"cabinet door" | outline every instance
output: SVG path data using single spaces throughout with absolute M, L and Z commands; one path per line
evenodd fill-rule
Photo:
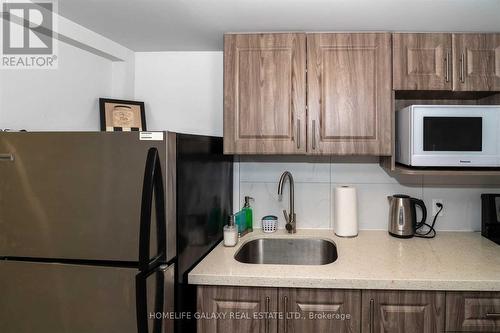
M 197 328 L 199 333 L 268 333 L 277 331 L 277 288 L 259 288 L 255 287 L 249 288 L 244 287 L 210 286 L 198 286 L 197 304 L 198 312 L 206 315 L 210 317 L 197 319 Z M 218 317 L 210 318 L 214 313 Z
M 312 154 L 359 155 L 391 155 L 392 92 L 391 35 L 387 33 L 318 33 L 307 35 L 308 75 L 308 152 Z
M 306 56 L 305 47 L 306 43 L 305 34 L 279 33 L 277 34 L 229 34 L 224 36 L 224 152 L 243 154 L 288 154 L 305 153 L 306 145 L 305 86 Z
M 452 90 L 451 50 L 452 46 L 452 35 L 444 33 L 395 33 L 392 35 L 393 41 L 393 90 Z
M 445 296 L 443 292 L 422 291 L 363 291 L 362 302 L 362 333 L 432 333 L 443 332 L 445 327 Z
M 459 91 L 500 91 L 500 34 L 453 34 L 453 89 Z
M 279 322 L 279 333 L 286 333 L 325 332 L 334 332 L 338 333 L 347 332 L 351 333 L 360 332 L 361 322 L 361 292 L 357 290 L 339 290 L 317 289 L 279 289 L 279 312 L 283 314 Z
M 500 332 L 500 292 L 448 292 L 446 295 L 446 330 L 457 332 Z

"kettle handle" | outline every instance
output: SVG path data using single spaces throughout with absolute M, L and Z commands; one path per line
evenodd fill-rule
M 416 229 L 420 228 L 425 222 L 427 218 L 427 210 L 424 201 L 419 199 L 413 198 L 411 198 L 411 202 L 412 202 L 414 206 L 418 206 L 421 208 L 422 212 L 422 218 L 420 222 L 416 223 Z

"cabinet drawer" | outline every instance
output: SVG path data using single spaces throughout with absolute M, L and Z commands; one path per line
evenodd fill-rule
M 299 333 L 316 332 L 355 333 L 360 332 L 361 318 L 361 292 L 357 290 L 327 289 L 313 289 L 279 288 L 279 297 L 280 301 L 278 306 L 279 312 L 283 314 L 283 318 L 279 323 L 279 333 Z
M 197 320 L 197 331 L 201 333 L 266 333 L 277 332 L 277 323 L 276 319 L 278 290 L 277 288 L 240 287 L 218 286 L 199 286 L 197 292 L 197 304 L 198 312 L 207 316 Z
M 443 332 L 445 325 L 444 311 L 445 301 L 445 292 L 429 291 L 379 290 L 368 290 L 362 292 L 362 333 L 438 333 Z
M 500 332 L 500 292 L 449 292 L 446 296 L 446 330 L 457 332 Z

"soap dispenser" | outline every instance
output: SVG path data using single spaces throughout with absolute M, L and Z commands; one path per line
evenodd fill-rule
M 244 211 L 246 223 L 246 229 L 251 232 L 252 230 L 253 232 L 253 213 L 252 208 L 250 205 L 250 200 L 255 200 L 251 197 L 247 196 L 245 196 L 244 201 L 244 205 L 242 210 Z
M 234 215 L 229 216 L 229 221 L 228 225 L 224 226 L 223 230 L 224 238 L 223 243 L 224 241 L 224 246 L 229 247 L 235 247 L 238 241 L 238 231 L 235 225 L 235 219 Z

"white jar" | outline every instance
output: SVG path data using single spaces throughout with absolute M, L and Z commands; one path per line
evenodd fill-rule
M 224 246 L 229 247 L 235 247 L 238 242 L 238 232 L 235 226 L 233 225 L 227 225 L 223 227 L 224 241 Z

